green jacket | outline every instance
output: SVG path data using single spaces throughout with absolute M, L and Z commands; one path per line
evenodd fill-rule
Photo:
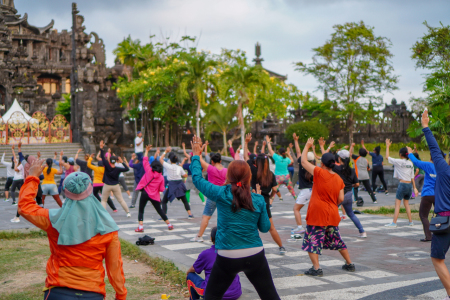
M 209 199 L 217 203 L 217 210 L 218 216 L 215 248 L 219 250 L 232 250 L 259 247 L 263 246 L 258 230 L 264 233 L 268 232 L 271 226 L 267 212 L 264 197 L 258 194 L 251 193 L 254 209 L 256 210 L 252 211 L 242 209 L 234 213 L 231 208 L 233 197 L 231 190 L 231 185 L 219 186 L 213 184 L 209 182 L 202 177 L 202 168 L 199 160 L 199 156 L 194 156 L 190 166 L 193 182 L 196 188 Z

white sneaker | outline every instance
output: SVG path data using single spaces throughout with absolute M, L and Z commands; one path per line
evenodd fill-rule
M 206 205 L 206 201 L 202 202 L 202 205 L 205 206 Z
M 127 196 L 129 197 L 127 198 L 132 199 L 132 196 L 130 195 Z
M 359 235 L 360 238 L 367 238 L 367 233 L 365 232 L 361 233 Z
M 20 218 L 15 218 L 11 219 L 11 222 L 16 223 L 20 222 Z
M 6 199 L 5 197 L 4 201 L 7 202 L 11 201 L 9 200 L 11 199 Z
M 129 213 L 127 213 L 127 217 L 130 218 L 131 216 L 131 214 Z
M 193 238 L 189 241 L 194 242 L 204 242 L 203 238 L 201 237 L 196 236 L 196 237 Z
M 345 215 L 341 215 L 341 219 L 344 220 L 346 220 L 348 217 Z

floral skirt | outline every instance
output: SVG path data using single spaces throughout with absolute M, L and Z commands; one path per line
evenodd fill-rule
M 307 226 L 302 246 L 303 250 L 308 252 L 317 254 L 322 255 L 322 249 L 337 250 L 343 250 L 347 248 L 340 235 L 338 227 L 330 226 L 325 227 L 321 226 L 313 226 L 307 225 Z

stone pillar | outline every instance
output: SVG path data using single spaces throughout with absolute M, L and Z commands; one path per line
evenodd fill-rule
M 66 81 L 67 79 L 63 77 L 62 79 L 61 77 L 61 94 L 70 93 L 70 91 L 66 91 Z

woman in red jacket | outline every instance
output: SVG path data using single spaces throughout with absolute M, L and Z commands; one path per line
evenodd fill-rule
M 118 236 L 118 227 L 112 218 L 92 193 L 92 183 L 90 178 L 86 173 L 74 172 L 66 177 L 63 186 L 67 198 L 63 206 L 59 209 L 45 209 L 37 205 L 34 200 L 39 184 L 39 176 L 44 169 L 43 160 L 35 160 L 31 165 L 28 176 L 20 192 L 18 206 L 20 215 L 36 226 L 47 232 L 51 254 L 47 264 L 47 274 L 44 299 L 49 300 L 71 300 L 80 299 L 103 300 L 106 295 L 104 278 L 105 274 L 103 263 L 104 258 L 109 281 L 115 290 L 117 300 L 125 300 L 127 295 L 121 255 L 121 248 Z

